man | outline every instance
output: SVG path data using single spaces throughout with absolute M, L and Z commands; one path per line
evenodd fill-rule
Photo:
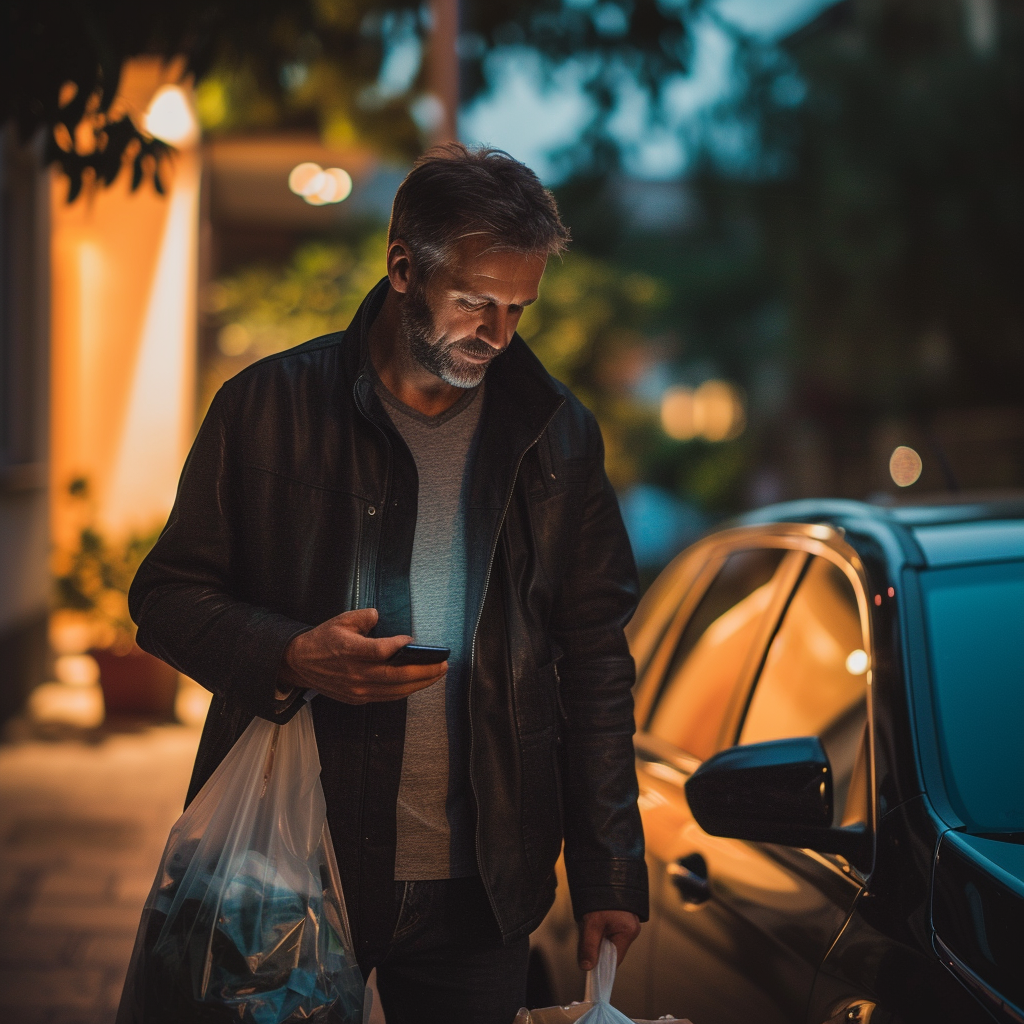
M 286 722 L 310 689 L 328 816 L 361 968 L 375 968 L 388 1024 L 435 1020 L 487 1024 L 511 1021 L 524 996 L 529 936 L 551 906 L 562 839 L 584 970 L 593 965 L 605 935 L 625 954 L 647 912 L 647 882 L 631 740 L 633 664 L 622 632 L 637 600 L 635 570 L 614 494 L 605 476 L 600 433 L 591 414 L 543 368 L 514 331 L 525 306 L 535 300 L 548 255 L 563 250 L 568 237 L 551 196 L 528 169 L 501 152 L 450 145 L 422 157 L 395 195 L 384 280 L 367 296 L 349 328 L 266 359 L 229 380 L 216 397 L 188 459 L 167 527 L 135 578 L 129 599 L 140 645 L 214 691 L 189 793 L 190 801 L 254 715 Z M 430 666 L 393 666 L 388 659 L 412 639 L 452 650 L 448 662 Z

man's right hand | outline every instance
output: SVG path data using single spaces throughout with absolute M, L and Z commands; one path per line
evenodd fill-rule
M 281 674 L 282 681 L 288 685 L 304 689 L 313 688 L 324 695 L 348 704 L 359 704 L 402 699 L 442 678 L 447 670 L 447 662 L 430 665 L 389 665 L 388 661 L 399 649 L 412 642 L 412 637 L 399 635 L 386 638 L 371 638 L 367 636 L 379 620 L 376 609 L 368 608 L 345 612 L 294 638 L 285 650 Z

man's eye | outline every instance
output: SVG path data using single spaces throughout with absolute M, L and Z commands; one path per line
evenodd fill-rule
M 459 300 L 459 305 L 465 310 L 474 312 L 483 309 L 486 303 L 481 302 L 475 303 L 465 300 Z

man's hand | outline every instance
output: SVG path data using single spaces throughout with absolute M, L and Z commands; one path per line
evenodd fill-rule
M 638 936 L 640 931 L 640 921 L 636 914 L 627 911 L 612 910 L 592 912 L 584 915 L 579 929 L 578 962 L 581 970 L 586 971 L 592 970 L 596 966 L 602 939 L 607 938 L 611 940 L 617 949 L 617 964 L 621 964 L 629 947 Z
M 447 661 L 431 665 L 388 665 L 388 659 L 413 639 L 402 635 L 385 638 L 371 638 L 367 636 L 379 620 L 376 609 L 368 608 L 343 613 L 294 638 L 285 650 L 281 678 L 288 685 L 304 689 L 313 688 L 324 695 L 348 704 L 355 704 L 402 699 L 442 678 L 447 670 Z

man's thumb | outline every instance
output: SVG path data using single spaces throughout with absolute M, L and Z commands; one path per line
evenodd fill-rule
M 375 608 L 364 608 L 345 612 L 337 618 L 347 627 L 365 636 L 376 626 L 380 615 Z
M 600 929 L 585 921 L 581 927 L 578 948 L 578 960 L 580 968 L 585 971 L 592 970 L 596 964 L 602 935 Z

